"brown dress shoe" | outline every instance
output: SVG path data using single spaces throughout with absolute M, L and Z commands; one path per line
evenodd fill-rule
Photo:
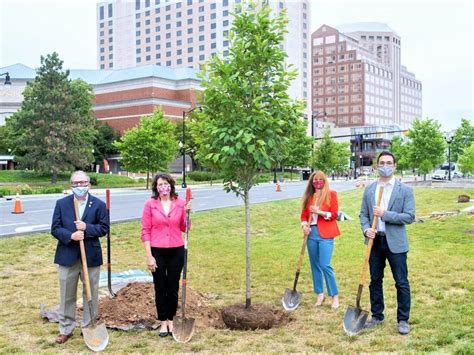
M 58 337 L 56 339 L 56 343 L 61 344 L 63 344 L 67 341 L 72 337 L 72 333 L 67 335 L 62 334 L 58 335 Z

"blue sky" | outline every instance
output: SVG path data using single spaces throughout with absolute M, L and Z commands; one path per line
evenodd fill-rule
M 312 0 L 312 32 L 323 24 L 334 26 L 352 22 L 385 22 L 402 37 L 402 63 L 423 82 L 423 118 L 428 117 L 437 119 L 445 130 L 458 128 L 461 117 L 473 119 L 473 6 L 470 0 L 380 0 L 376 1 L 334 0 Z M 0 67 L 20 63 L 33 67 L 40 66 L 40 55 L 57 51 L 65 63 L 65 68 L 76 69 L 96 68 L 96 47 L 95 0 L 0 0 Z

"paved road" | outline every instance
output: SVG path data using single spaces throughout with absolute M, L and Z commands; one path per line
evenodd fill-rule
M 53 195 L 29 196 L 22 196 L 21 200 L 24 214 L 12 214 L 14 200 L 8 200 L 0 197 L 0 237 L 44 231 L 49 231 L 51 219 L 56 200 L 65 196 L 60 194 Z M 140 219 L 144 202 L 150 195 L 150 191 L 130 188 L 126 189 L 111 189 L 111 223 Z M 193 210 L 198 211 L 242 205 L 244 201 L 233 194 L 224 192 L 221 186 L 190 186 L 193 190 Z M 297 198 L 302 195 L 306 182 L 282 183 L 282 192 L 275 192 L 275 184 L 264 184 L 256 186 L 251 190 L 250 195 L 252 204 L 278 200 Z M 338 191 L 354 189 L 354 181 L 331 182 L 331 187 Z M 105 194 L 104 190 L 91 191 L 101 199 L 105 200 Z M 179 187 L 177 191 L 180 196 L 184 196 L 183 190 Z

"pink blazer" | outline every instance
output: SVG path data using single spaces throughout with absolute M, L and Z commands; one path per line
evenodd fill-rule
M 185 225 L 186 213 L 184 208 L 185 204 L 184 200 L 178 197 L 179 198 L 173 200 L 168 215 L 166 215 L 159 199 L 148 199 L 145 203 L 142 215 L 141 224 L 141 241 L 150 241 L 151 247 L 166 248 L 179 247 L 184 245 L 182 236 L 182 232 L 185 232 Z

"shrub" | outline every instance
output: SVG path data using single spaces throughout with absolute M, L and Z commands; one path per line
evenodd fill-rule
M 22 184 L 24 185 L 19 185 L 18 184 L 17 189 L 21 195 L 30 195 L 34 193 L 34 190 L 27 184 Z
M 8 195 L 13 195 L 15 194 L 14 190 L 10 189 L 11 188 L 0 187 L 0 197 L 2 197 Z
M 93 186 L 97 186 L 98 184 L 98 179 L 96 175 L 91 175 L 90 178 L 90 184 Z
M 43 194 L 56 193 L 62 193 L 65 189 L 65 187 L 60 185 L 57 185 L 53 186 L 47 186 L 40 189 L 36 192 Z
M 220 177 L 219 173 L 206 171 L 194 171 L 187 174 L 189 178 L 195 181 L 207 181 L 219 179 Z

